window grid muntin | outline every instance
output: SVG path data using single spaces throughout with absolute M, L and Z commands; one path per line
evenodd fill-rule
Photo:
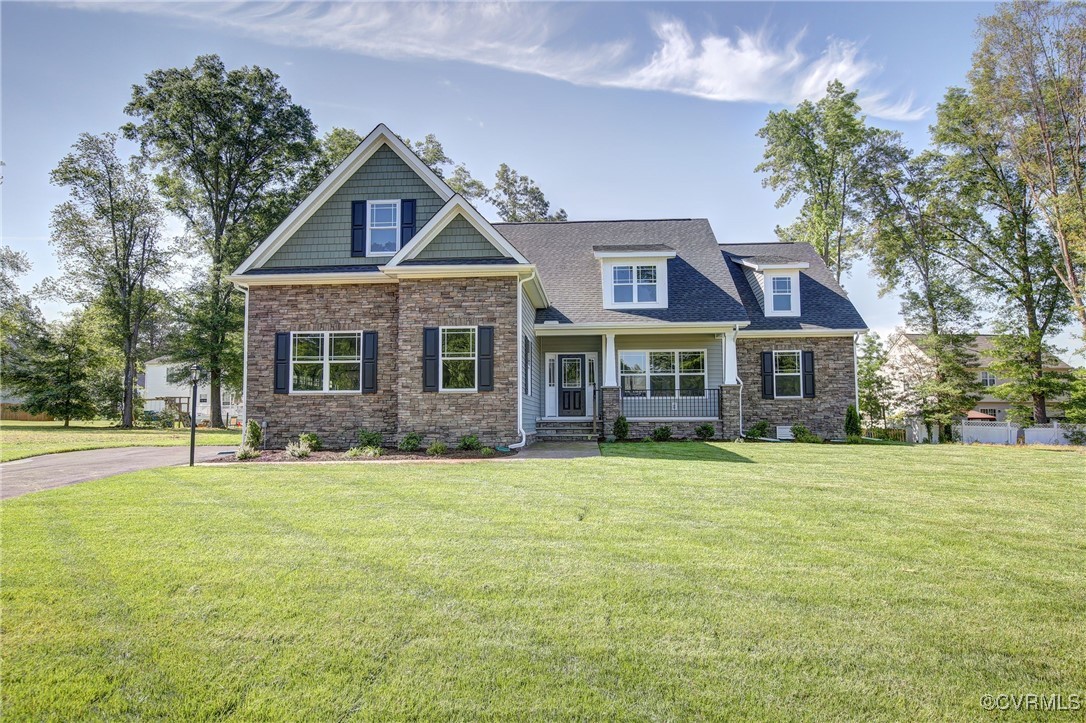
M 377 200 L 369 202 L 366 214 L 366 247 L 368 256 L 394 255 L 399 250 L 399 243 L 401 215 L 400 200 Z M 379 233 L 381 238 L 388 240 L 380 244 L 385 247 L 379 250 L 374 247 L 375 232 Z
M 703 350 L 682 350 L 666 351 L 655 350 L 651 351 L 623 351 L 619 353 L 620 388 L 625 396 L 668 398 L 705 396 L 708 387 L 707 352 Z M 682 366 L 684 362 L 688 365 L 685 371 Z
M 773 351 L 774 398 L 783 399 L 802 399 L 802 354 L 797 350 Z M 791 391 L 794 384 L 795 394 L 780 394 L 783 380 L 786 384 L 788 391 Z
M 475 392 L 478 388 L 477 327 L 441 327 L 439 345 L 439 391 L 460 392 Z M 446 386 L 446 370 L 454 368 L 465 369 L 470 362 L 472 383 L 471 387 L 465 386 Z M 452 349 L 446 352 L 447 342 L 453 337 L 467 337 L 467 348 Z M 447 367 L 447 363 L 453 365 Z
M 360 393 L 362 384 L 361 373 L 361 358 L 362 332 L 291 332 L 290 393 L 322 394 Z M 337 354 L 333 351 L 334 341 L 352 340 L 357 353 L 349 355 Z M 350 374 L 353 369 L 357 377 L 357 384 L 342 387 L 332 385 L 333 371 L 340 380 L 344 373 Z M 318 353 L 314 355 L 312 347 L 302 349 L 309 353 L 298 355 L 300 344 L 316 342 Z M 298 380 L 308 378 L 310 384 L 298 384 Z M 298 375 L 303 369 L 307 372 L 304 377 Z

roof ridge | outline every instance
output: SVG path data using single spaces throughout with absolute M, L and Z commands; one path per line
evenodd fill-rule
M 697 221 L 708 220 L 704 218 L 657 218 L 655 219 L 615 219 L 558 221 L 554 220 L 506 222 L 507 221 L 491 222 L 493 226 L 510 225 L 532 225 L 555 224 L 573 224 L 596 223 L 629 223 L 633 222 L 640 223 L 670 222 L 683 221 Z

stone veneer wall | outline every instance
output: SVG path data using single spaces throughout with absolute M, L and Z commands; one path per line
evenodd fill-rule
M 485 445 L 508 444 L 519 441 L 517 418 L 517 347 L 517 281 L 514 276 L 446 279 L 402 280 L 399 285 L 398 412 L 398 434 L 402 435 L 413 431 L 421 434 L 427 442 L 437 439 L 453 444 L 464 434 L 476 434 Z M 494 326 L 494 390 L 489 392 L 463 393 L 422 392 L 422 347 L 424 326 Z
M 396 284 L 358 284 L 348 285 L 253 286 L 249 290 L 247 404 L 247 418 L 267 423 L 266 447 L 280 448 L 303 432 L 315 432 L 326 447 L 342 449 L 354 445 L 358 428 L 383 432 L 390 440 L 396 433 L 397 386 L 396 355 L 398 329 Z M 378 333 L 377 392 L 372 394 L 274 394 L 275 333 L 291 331 L 371 331 Z
M 738 371 L 744 383 L 743 408 L 743 423 L 746 428 L 763 419 L 771 424 L 771 435 L 776 425 L 802 424 L 821 437 L 844 438 L 844 419 L 848 405 L 855 403 L 855 374 L 852 336 L 835 337 L 737 338 Z M 794 350 L 813 351 L 815 367 L 815 395 L 814 399 L 782 400 L 762 398 L 761 377 L 761 353 L 774 350 Z

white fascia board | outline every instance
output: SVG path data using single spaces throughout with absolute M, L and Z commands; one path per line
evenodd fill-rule
M 515 259 L 520 264 L 526 265 L 530 263 L 460 194 L 455 194 L 447 202 L 413 238 L 386 263 L 385 267 L 397 267 L 402 261 L 414 259 L 457 215 L 461 215 L 482 235 L 506 257 Z
M 677 256 L 677 252 L 673 250 L 667 251 L 642 251 L 594 251 L 594 257 L 598 259 L 612 258 L 619 259 L 648 259 L 673 258 Z
M 531 272 L 534 266 L 523 264 L 484 265 L 458 264 L 454 265 L 436 264 L 434 265 L 415 265 L 383 268 L 384 275 L 394 278 L 444 278 L 521 276 Z
M 439 177 L 383 123 L 377 126 L 294 210 L 250 255 L 236 270 L 234 275 L 241 274 L 256 265 L 262 264 L 272 255 L 360 168 L 365 164 L 382 145 L 386 144 L 444 200 L 449 201 L 456 193 Z
M 574 324 L 568 323 L 550 324 L 546 323 L 534 325 L 535 334 L 542 336 L 586 335 L 609 334 L 633 334 L 656 333 L 664 334 L 695 333 L 723 333 L 747 326 L 750 321 L 739 321 L 735 322 L 721 321 L 722 322 L 650 323 Z
M 372 272 L 295 273 L 277 274 L 242 275 L 236 274 L 229 276 L 227 280 L 242 288 L 254 286 L 303 284 L 307 285 L 338 284 L 395 283 L 395 279 L 379 271 Z
M 858 328 L 854 329 L 820 329 L 798 330 L 740 330 L 736 336 L 742 338 L 800 337 L 820 337 L 853 336 L 859 333 L 866 333 L 868 328 Z
M 809 269 L 811 265 L 807 262 L 800 262 L 802 261 L 790 262 L 759 263 L 746 259 L 738 259 L 739 263 L 760 272 L 768 270 L 792 270 Z

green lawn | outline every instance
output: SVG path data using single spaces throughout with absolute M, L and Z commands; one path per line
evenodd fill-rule
M 3 420 L 0 424 L 0 462 L 4 462 L 43 454 L 90 449 L 141 446 L 188 446 L 190 433 L 188 429 L 121 429 L 114 427 L 112 422 L 72 422 L 70 427 L 64 428 L 62 422 L 24 422 Z M 241 437 L 240 431 L 197 429 L 197 445 L 238 445 Z
M 1086 456 L 1079 452 L 997 448 L 682 443 L 611 445 L 600 459 L 452 464 L 223 466 L 161 468 L 4 501 L 2 552 L 3 713 L 8 720 L 153 718 L 190 719 L 620 719 L 911 720 L 988 718 L 980 699 L 987 694 L 1086 695 Z

